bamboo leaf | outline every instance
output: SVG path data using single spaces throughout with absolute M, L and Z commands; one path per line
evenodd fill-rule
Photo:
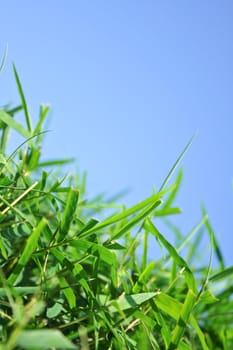
M 21 135 L 26 138 L 28 138 L 31 136 L 30 132 L 29 132 L 19 123 L 9 114 L 2 110 L 0 110 L 0 120 L 2 121 L 11 128 L 18 132 Z
M 59 239 L 61 240 L 68 234 L 70 226 L 74 217 L 77 206 L 79 196 L 79 192 L 77 189 L 71 188 L 70 188 L 66 201 L 65 209 L 64 210 L 61 220 L 60 232 Z
M 188 265 L 184 259 L 179 255 L 177 251 L 165 238 L 158 230 L 154 225 L 150 219 L 146 219 L 144 225 L 146 229 L 146 230 L 150 231 L 155 238 L 158 238 L 167 250 L 178 266 L 182 269 L 184 269 L 184 274 L 188 285 L 197 295 L 198 291 L 196 285 L 195 279 Z
M 13 271 L 10 275 L 8 279 L 9 284 L 14 284 L 18 277 L 20 273 L 31 257 L 31 256 L 36 249 L 37 245 L 40 235 L 44 228 L 47 224 L 47 220 L 44 218 L 42 218 L 38 225 L 33 229 L 31 234 L 27 240 L 26 244 L 20 257 Z
M 13 69 L 17 85 L 19 93 L 21 100 L 22 105 L 24 110 L 26 121 L 27 127 L 31 137 L 32 128 L 31 119 L 28 109 L 26 101 L 22 87 L 17 71 L 15 66 L 13 63 Z
M 17 341 L 17 345 L 23 348 L 24 349 L 32 349 L 45 350 L 49 348 L 64 349 L 77 349 L 77 347 L 72 344 L 61 332 L 57 330 L 47 329 L 40 329 L 36 330 L 25 330 L 20 333 L 18 338 Z

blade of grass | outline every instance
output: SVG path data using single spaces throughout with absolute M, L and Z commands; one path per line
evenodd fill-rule
M 209 281 L 213 282 L 223 279 L 227 278 L 229 276 L 233 275 L 233 266 L 229 266 L 231 267 L 226 268 L 219 272 L 215 274 L 210 277 L 209 276 Z
M 173 186 L 170 187 L 156 194 L 154 194 L 146 199 L 128 209 L 124 210 L 121 214 L 117 214 L 109 218 L 104 220 L 91 229 L 84 232 L 85 236 L 90 234 L 94 232 L 95 231 L 102 229 L 108 226 L 116 223 L 132 215 L 148 206 L 153 203 L 155 203 L 165 194 L 173 188 Z
M 163 189 L 167 184 L 177 168 L 184 156 L 191 145 L 197 134 L 198 133 L 195 133 L 185 147 L 179 156 L 169 172 L 167 176 L 163 182 L 159 190 L 159 192 L 163 190 Z
M 32 135 L 19 123 L 9 114 L 2 110 L 0 110 L 0 120 L 1 120 L 7 125 L 11 128 L 18 132 L 21 135 L 26 138 L 28 138 Z
M 43 217 L 40 222 L 38 224 L 33 230 L 31 234 L 27 240 L 25 247 L 15 267 L 10 275 L 8 279 L 9 284 L 14 284 L 16 281 L 20 273 L 29 260 L 34 251 L 36 250 L 38 241 L 41 233 L 46 225 L 47 225 L 47 220 Z
M 149 218 L 147 218 L 144 223 L 145 229 L 152 233 L 152 234 L 156 239 L 158 238 L 169 253 L 170 255 L 179 267 L 183 269 L 184 267 L 184 274 L 186 279 L 187 285 L 188 283 L 189 288 L 193 290 L 193 292 L 197 294 L 197 290 L 196 283 L 195 279 L 188 265 L 184 259 L 179 255 L 177 251 L 165 238 L 157 229 Z
M 137 215 L 132 219 L 116 233 L 112 235 L 110 239 L 113 240 L 119 239 L 121 237 L 132 228 L 134 227 L 140 222 L 147 217 L 148 217 L 148 215 L 152 213 L 155 208 L 161 204 L 161 200 L 158 200 L 153 203 L 153 204 L 149 206 L 145 209 L 143 210 Z
M 206 209 L 205 208 L 203 204 L 202 206 L 202 212 L 203 216 L 207 216 L 207 220 L 205 221 L 205 225 L 208 233 L 209 233 L 210 238 L 213 245 L 214 250 L 218 259 L 220 266 L 221 269 L 223 269 L 225 268 L 225 264 L 223 256 L 219 245 L 217 241 L 216 235 L 215 235 L 209 220 L 208 218 Z
M 24 94 L 20 80 L 15 66 L 13 63 L 13 69 L 19 93 L 21 100 L 22 105 L 24 110 L 28 131 L 31 137 L 32 127 L 31 118 L 29 113 L 28 108 Z
M 174 201 L 180 188 L 182 181 L 183 177 L 183 173 L 182 169 L 180 169 L 176 178 L 175 182 L 176 186 L 170 193 L 168 197 L 164 203 L 163 209 L 164 208 L 166 208 L 171 206 L 171 205 Z
M 59 236 L 59 240 L 62 240 L 68 234 L 70 226 L 74 217 L 77 206 L 79 196 L 79 192 L 77 189 L 71 188 L 70 189 L 67 198 L 66 203 L 63 214 L 61 220 L 60 232 L 58 238 Z
M 174 350 L 178 348 L 181 338 L 186 328 L 187 328 L 188 322 L 196 300 L 196 295 L 189 289 L 187 296 L 186 296 L 184 304 L 183 304 L 180 312 L 179 313 L 179 317 L 177 321 L 177 323 L 173 332 L 171 341 L 169 345 L 168 350 Z

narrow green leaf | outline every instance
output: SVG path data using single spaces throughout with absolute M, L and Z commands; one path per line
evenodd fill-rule
M 36 126 L 34 130 L 34 134 L 37 134 L 41 132 L 42 130 L 42 126 L 47 115 L 50 109 L 51 108 L 47 105 L 45 106 L 41 105 L 40 108 L 40 112 L 39 119 Z
M 154 194 L 141 202 L 135 205 L 130 208 L 125 210 L 121 213 L 113 216 L 105 220 L 104 220 L 91 229 L 84 232 L 85 237 L 90 234 L 104 228 L 108 226 L 116 223 L 134 214 L 143 209 L 151 204 L 153 205 L 159 201 L 163 195 L 170 191 L 174 186 L 172 186 L 156 194 Z
M 225 268 L 225 264 L 223 256 L 219 245 L 217 241 L 216 235 L 215 235 L 209 220 L 207 214 L 206 210 L 203 204 L 202 206 L 202 210 L 203 216 L 207 217 L 207 220 L 205 220 L 205 224 L 207 231 L 209 234 L 212 244 L 213 247 L 219 262 L 221 269 L 223 269 Z
M 173 175 L 180 163 L 186 153 L 191 145 L 196 136 L 196 133 L 195 133 L 185 147 L 181 153 L 172 167 L 164 181 L 161 186 L 159 192 L 162 191 L 169 181 L 170 179 Z
M 210 281 L 214 282 L 219 280 L 224 279 L 232 275 L 233 273 L 233 266 L 229 266 L 231 267 L 226 268 L 223 270 L 215 274 L 210 277 L 209 276 L 209 281 Z
M 133 218 L 124 226 L 116 233 L 111 236 L 111 240 L 115 240 L 118 239 L 123 236 L 124 233 L 128 232 L 131 228 L 135 227 L 135 226 L 149 215 L 155 208 L 161 204 L 161 200 L 158 200 L 153 203 L 153 204 L 149 206 L 145 209 L 140 212 L 142 213 L 140 213 Z
M 145 221 L 144 225 L 146 229 L 146 230 L 150 231 L 155 238 L 158 238 L 167 250 L 178 266 L 183 269 L 184 267 L 184 274 L 188 285 L 197 295 L 198 291 L 196 285 L 195 279 L 188 265 L 184 259 L 179 255 L 177 251 L 165 238 L 158 230 L 154 225 L 151 220 L 147 218 Z
M 75 159 L 73 158 L 69 158 L 65 159 L 57 159 L 45 161 L 44 162 L 40 162 L 38 165 L 38 167 L 49 167 L 56 166 L 54 165 L 60 166 L 74 162 Z
M 179 313 L 179 319 L 178 317 L 177 323 L 173 332 L 171 341 L 169 345 L 168 350 L 172 350 L 177 349 L 180 342 L 182 336 L 186 328 L 187 328 L 188 322 L 196 300 L 196 295 L 189 289 L 183 305 Z
M 143 293 L 127 295 L 123 295 L 119 297 L 119 298 L 115 300 L 111 300 L 109 303 L 109 308 L 110 312 L 117 312 L 115 311 L 120 310 L 122 311 L 130 309 L 134 309 L 158 295 L 159 292 L 149 292 L 147 293 Z
M 34 228 L 31 234 L 27 240 L 25 247 L 16 265 L 8 279 L 9 284 L 14 284 L 17 279 L 17 278 L 22 270 L 29 260 L 34 251 L 36 250 L 38 241 L 41 233 L 46 225 L 47 225 L 47 220 L 44 218 L 42 218 L 38 225 Z
M 31 137 L 32 128 L 31 119 L 28 109 L 25 97 L 23 91 L 21 83 L 15 66 L 13 63 L 13 69 L 17 85 L 21 100 L 22 105 L 24 110 L 26 121 L 27 127 L 30 134 Z
M 180 188 L 183 177 L 183 173 L 182 169 L 180 169 L 176 178 L 175 182 L 176 186 L 174 188 L 170 193 L 168 196 L 168 197 L 164 203 L 164 208 L 170 207 L 174 201 Z
M 65 296 L 69 305 L 70 309 L 72 309 L 76 307 L 76 298 L 75 294 L 67 281 L 64 277 L 60 277 L 59 280 L 61 289 Z
M 176 207 L 165 207 L 160 210 L 156 210 L 154 214 L 155 217 L 163 216 L 176 215 L 181 213 L 182 212 L 180 208 Z
M 41 289 L 39 287 L 29 286 L 24 286 L 22 287 L 14 287 L 14 291 L 15 291 L 17 295 L 25 295 L 34 294 L 40 292 Z M 7 294 L 6 289 L 4 288 L 0 288 L 0 297 L 6 296 Z
M 71 188 L 70 188 L 66 201 L 66 203 L 63 214 L 61 220 L 60 232 L 59 239 L 62 240 L 68 234 L 70 226 L 74 217 L 77 206 L 79 196 L 79 192 L 77 189 Z
M 32 135 L 19 123 L 9 114 L 2 110 L 0 110 L 0 120 L 1 120 L 7 125 L 11 128 L 18 132 L 21 135 L 26 138 L 28 138 Z
M 23 348 L 24 349 L 29 349 L 46 350 L 50 348 L 59 349 L 77 349 L 77 347 L 72 344 L 61 332 L 57 330 L 47 329 L 40 329 L 36 330 L 25 330 L 20 333 L 18 338 L 17 341 L 17 345 Z
M 75 247 L 79 252 L 80 250 L 95 256 L 106 262 L 109 265 L 116 265 L 116 255 L 108 249 L 105 247 L 99 244 L 82 239 L 77 239 L 79 240 L 71 240 L 69 243 L 70 245 Z

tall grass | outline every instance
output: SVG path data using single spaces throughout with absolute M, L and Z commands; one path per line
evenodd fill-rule
M 180 237 L 175 244 L 171 244 L 157 226 L 157 221 L 180 213 L 180 209 L 175 204 L 175 198 L 183 175 L 179 172 L 172 185 L 168 184 L 191 142 L 186 146 L 158 191 L 130 208 L 107 201 L 100 196 L 87 201 L 86 194 L 85 174 L 62 174 L 62 167 L 70 159 L 42 160 L 41 147 L 45 132 L 44 123 L 49 110 L 48 106 L 40 106 L 38 122 L 33 124 L 17 71 L 14 65 L 13 69 L 21 102 L 19 106 L 1 108 L 0 113 L 0 259 L 0 350 L 23 349 L 58 349 L 105 350 L 139 349 L 146 350 L 233 349 L 233 278 L 233 266 L 226 268 L 222 254 L 205 209 L 200 221 L 188 235 Z M 196 252 L 200 253 L 201 237 L 208 235 L 211 248 L 210 263 L 206 264 L 205 251 L 203 262 L 192 259 Z M 148 246 L 152 239 L 167 253 L 161 259 L 153 260 L 148 257 Z M 25 139 L 12 154 L 8 154 L 8 140 L 12 129 Z M 16 118 L 19 112 L 24 113 L 25 123 L 19 123 Z M 170 228 L 176 237 L 174 226 L 170 223 Z M 217 262 L 212 268 L 212 255 Z

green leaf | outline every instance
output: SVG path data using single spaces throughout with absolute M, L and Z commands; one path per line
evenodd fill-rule
M 46 316 L 49 318 L 54 318 L 58 316 L 62 310 L 63 309 L 63 305 L 61 303 L 57 302 L 52 306 L 53 307 L 48 308 L 46 312 Z
M 70 188 L 66 201 L 66 203 L 63 214 L 61 220 L 61 224 L 59 238 L 61 240 L 68 234 L 70 226 L 74 217 L 77 206 L 79 196 L 79 192 L 77 189 L 71 188 Z
M 217 241 L 216 235 L 214 234 L 214 230 L 213 230 L 207 215 L 206 209 L 205 208 L 203 204 L 202 206 L 202 210 L 203 216 L 207 217 L 207 219 L 205 222 L 205 224 L 207 231 L 209 234 L 212 244 L 213 247 L 219 262 L 221 268 L 224 269 L 225 267 L 224 259 L 219 245 Z
M 75 247 L 79 252 L 80 250 L 95 256 L 106 262 L 109 265 L 116 265 L 116 258 L 115 254 L 105 247 L 100 244 L 98 244 L 82 239 L 77 239 L 79 240 L 74 240 L 70 241 L 70 245 Z
M 14 287 L 14 289 L 13 289 L 16 293 L 18 295 L 24 295 L 35 294 L 39 292 L 40 290 L 40 288 L 39 287 L 29 286 L 24 286 L 22 287 Z M 6 296 L 7 294 L 6 289 L 4 288 L 0 288 L 0 297 Z
M 18 132 L 21 135 L 26 138 L 28 138 L 31 136 L 30 132 L 27 131 L 24 127 L 24 126 L 19 123 L 9 114 L 2 110 L 0 110 L 0 120 L 2 121 L 11 128 Z
M 156 207 L 159 203 L 161 197 L 171 190 L 174 186 L 172 186 L 158 193 L 154 194 L 141 202 L 135 205 L 130 208 L 125 210 L 121 213 L 104 220 L 92 228 L 83 233 L 83 236 L 87 236 L 106 227 L 116 223 L 130 216 L 135 214 L 139 211 L 151 205 Z
M 31 137 L 32 128 L 31 119 L 28 109 L 26 101 L 21 84 L 16 68 L 14 64 L 13 65 L 13 69 L 17 85 L 21 100 L 22 105 L 24 110 L 26 121 L 27 127 L 30 134 Z
M 31 234 L 27 240 L 25 247 L 16 265 L 8 279 L 9 284 L 14 284 L 18 277 L 21 271 L 27 263 L 31 257 L 31 256 L 37 247 L 37 245 L 40 235 L 44 228 L 47 224 L 47 220 L 44 218 L 42 218 L 38 225 L 33 229 Z
M 198 301 L 199 302 L 203 302 L 205 304 L 210 304 L 215 303 L 219 301 L 219 299 L 214 296 L 211 292 L 210 289 L 205 290 L 207 291 L 202 292 Z
M 209 278 L 210 279 L 208 280 L 213 282 L 219 280 L 224 279 L 228 277 L 233 274 L 233 266 L 229 266 L 231 267 L 226 268 L 223 270 L 215 274 Z
M 168 350 L 172 350 L 177 349 L 183 334 L 188 325 L 188 322 L 196 300 L 196 295 L 192 292 L 191 288 L 186 295 L 185 301 L 181 308 L 179 312 L 179 319 L 178 317 L 177 323 L 173 332 L 171 341 L 169 345 Z
M 61 290 L 62 290 L 68 302 L 70 309 L 72 309 L 76 307 L 76 297 L 72 289 L 67 281 L 64 277 L 60 277 L 59 279 L 60 283 Z
M 159 191 L 163 190 L 165 186 L 166 186 L 170 179 L 173 175 L 181 161 L 191 145 L 196 136 L 196 133 L 195 133 L 185 147 L 181 153 L 172 167 L 164 181 L 161 186 Z
M 40 329 L 36 330 L 25 330 L 21 332 L 17 340 L 17 345 L 23 348 L 23 349 L 27 349 L 34 350 L 32 349 L 41 350 L 46 350 L 50 348 L 61 349 L 77 349 L 77 347 L 72 344 L 61 332 L 57 330 L 43 329 Z
M 198 291 L 196 285 L 195 279 L 188 265 L 184 259 L 179 255 L 177 251 L 165 238 L 158 230 L 154 225 L 150 219 L 146 219 L 144 225 L 146 230 L 147 230 L 152 233 L 157 240 L 157 237 L 164 246 L 166 248 L 170 255 L 178 266 L 183 269 L 184 267 L 184 274 L 188 285 L 197 295 Z
M 149 292 L 147 293 L 143 293 L 127 295 L 123 295 L 119 297 L 119 298 L 115 300 L 111 300 L 109 303 L 109 310 L 112 312 L 117 312 L 115 311 L 120 310 L 122 311 L 130 309 L 134 309 L 158 295 L 159 292 Z
M 112 235 L 110 239 L 113 240 L 118 239 L 122 237 L 124 233 L 128 232 L 129 230 L 135 226 L 145 218 L 148 217 L 149 214 L 152 213 L 155 208 L 161 204 L 161 200 L 157 200 L 149 206 L 143 210 L 137 215 L 130 220 L 129 220 L 127 224 L 121 228 L 118 232 Z

